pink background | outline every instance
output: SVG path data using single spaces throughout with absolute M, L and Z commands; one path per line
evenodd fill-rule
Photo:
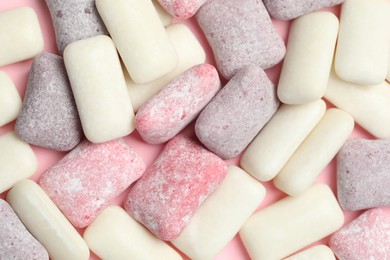
M 55 44 L 54 31 L 50 15 L 44 0 L 2 0 L 0 3 L 0 11 L 6 10 L 18 6 L 31 6 L 37 12 L 45 41 L 45 51 L 59 54 Z M 143 157 L 147 165 L 150 165 L 158 155 L 164 145 L 152 145 L 144 143 L 136 131 L 124 139 Z M 31 60 L 21 62 L 0 68 L 0 70 L 6 71 L 12 78 L 22 98 L 25 92 L 29 70 L 31 65 Z M 32 147 L 39 160 L 39 166 L 37 171 L 31 179 L 37 180 L 42 173 L 65 155 L 65 153 L 57 152 L 33 146 Z M 219 255 L 216 259 L 223 260 L 230 259 L 239 260 L 250 259 L 244 248 L 240 240 L 237 235 Z M 334 159 L 317 179 L 317 182 L 323 182 L 328 184 L 336 194 L 336 164 Z M 206 50 L 208 63 L 215 64 L 213 56 L 209 46 L 194 19 L 191 19 L 184 22 L 189 26 Z M 265 199 L 259 207 L 260 209 L 286 196 L 274 187 L 272 182 L 264 183 L 267 190 L 267 195 Z M 290 22 L 273 20 L 275 27 L 286 43 Z M 268 76 L 276 85 L 280 74 L 281 64 L 267 71 Z M 362 137 L 372 139 L 374 138 L 359 126 L 356 126 L 350 138 Z M 361 212 L 345 212 L 345 225 L 358 216 Z M 0 128 L 0 135 L 13 130 L 14 126 L 14 122 Z M 127 192 L 127 190 L 111 204 L 121 204 Z M 184 130 L 187 135 L 193 135 L 193 123 Z M 226 162 L 230 165 L 239 165 L 239 157 Z M 339 7 L 325 9 L 339 15 Z M 315 244 L 328 242 L 328 236 Z M 6 193 L 0 194 L 0 198 L 5 198 Z M 91 259 L 97 259 L 97 257 L 92 255 Z M 81 234 L 84 230 L 79 230 Z

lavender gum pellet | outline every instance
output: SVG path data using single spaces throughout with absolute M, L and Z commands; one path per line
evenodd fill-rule
M 12 187 L 14 184 L 23 179 L 25 179 L 33 175 L 38 167 L 38 161 L 33 151 L 29 145 L 23 141 L 18 138 L 14 132 L 10 132 L 1 136 L 0 137 L 0 193 L 1 193 Z
M 75 99 L 84 132 L 88 140 L 95 143 L 99 143 L 104 142 L 128 135 L 134 130 L 134 115 L 127 91 L 126 85 L 118 55 L 111 39 L 107 36 L 101 35 L 75 42 L 68 45 L 64 52 L 64 60 Z
M 336 74 L 343 80 L 362 85 L 373 85 L 382 83 L 385 80 L 389 63 L 388 59 L 390 50 L 389 46 L 390 38 L 389 28 L 390 20 L 390 2 L 387 0 L 374 0 L 370 1 L 362 0 L 348 0 L 342 6 L 340 18 L 340 29 L 335 58 L 335 66 Z
M 71 259 L 78 260 L 87 260 L 89 257 L 89 250 L 83 239 L 41 188 L 34 182 L 28 179 L 17 183 L 7 194 L 7 200 L 10 204 L 22 222 L 31 233 L 46 249 L 49 253 L 51 259 L 62 260 L 67 260 Z
M 275 186 L 291 196 L 295 196 L 301 194 L 310 187 L 321 172 L 329 163 L 334 157 L 348 138 L 354 127 L 354 122 L 351 116 L 342 110 L 333 108 L 328 110 L 320 121 L 284 166 L 274 180 Z
M 328 246 L 322 245 L 317 245 L 293 255 L 284 259 L 285 260 L 309 260 L 313 259 L 320 260 L 334 260 L 336 259 L 332 251 Z
M 311 188 L 301 195 L 296 197 L 287 197 L 255 213 L 244 225 L 240 232 L 240 236 L 243 241 L 244 245 L 252 259 L 281 259 L 318 240 L 334 232 L 341 227 L 344 221 L 344 215 L 336 200 L 330 188 L 324 184 L 315 184 Z
M 173 16 L 178 18 L 185 19 L 191 18 L 198 10 L 207 0 L 158 0 L 160 3 L 165 9 L 169 13 Z
M 352 211 L 382 206 L 390 206 L 390 196 L 389 192 L 390 182 L 390 178 L 389 174 L 390 168 L 390 140 L 376 140 L 354 139 L 346 142 L 338 154 L 337 159 L 337 189 L 338 199 L 342 208 Z
M 13 82 L 9 76 L 6 72 L 0 71 L 0 123 L 0 127 L 14 120 L 19 114 L 22 107 L 22 102 L 17 90 Z
M 332 69 L 330 76 L 327 89 L 325 94 L 325 98 L 337 107 L 349 113 L 353 117 L 356 122 L 377 138 L 390 138 L 390 83 L 384 82 L 378 85 L 366 86 L 363 87 L 358 85 L 341 80 Z
M 195 129 L 196 134 L 199 139 L 208 149 L 224 159 L 232 158 L 240 154 L 258 133 L 271 118 L 278 108 L 279 104 L 273 84 L 267 77 L 264 71 L 255 66 L 250 66 L 240 70 L 214 98 L 201 113 L 196 122 Z
M 83 135 L 82 129 L 76 106 L 62 57 L 52 54 L 44 52 L 36 57 L 32 64 L 29 76 L 26 93 L 23 103 L 23 107 L 15 126 L 15 132 L 21 139 L 31 144 L 60 151 L 67 151 L 73 149 L 80 141 Z
M 167 34 L 175 49 L 178 56 L 178 65 L 173 71 L 154 81 L 144 84 L 135 83 L 130 77 L 124 68 L 124 73 L 125 77 L 130 99 L 133 106 L 134 111 L 136 111 L 148 100 L 157 93 L 167 84 L 186 70 L 196 65 L 204 63 L 206 60 L 206 55 L 204 49 L 188 27 L 184 24 L 174 24 L 167 27 L 166 30 Z
M 220 185 L 200 207 L 193 216 L 188 224 L 178 238 L 172 241 L 173 245 L 183 252 L 192 259 L 214 259 L 218 254 L 238 232 L 241 227 L 260 204 L 265 196 L 266 191 L 263 185 L 251 177 L 246 172 L 235 166 L 229 166 L 227 175 Z
M 338 5 L 346 0 L 296 0 L 292 1 L 280 0 L 263 0 L 266 6 L 268 11 L 272 17 L 282 20 L 290 20 L 298 17 L 307 13 L 327 7 L 332 7 L 330 6 Z
M 262 181 L 269 181 L 275 177 L 304 140 L 310 133 L 320 120 L 324 114 L 326 109 L 325 101 L 319 100 L 313 102 L 301 105 L 291 105 L 283 104 L 267 124 L 247 148 L 242 157 L 240 163 L 243 168 L 256 178 Z
M 0 66 L 2 66 L 28 59 L 33 57 L 42 51 L 44 47 L 44 41 L 38 19 L 34 10 L 29 7 L 18 7 L 20 8 L 11 9 L 0 13 Z
M 264 69 L 270 68 L 280 62 L 283 58 L 285 54 L 285 46 L 283 41 L 274 28 L 272 22 L 262 1 L 252 0 L 243 1 L 238 4 L 236 0 L 209 0 L 200 8 L 196 15 L 197 20 L 213 50 L 218 70 L 224 78 L 229 79 L 233 77 L 238 70 L 251 64 L 254 64 Z
M 288 104 L 301 104 L 314 101 L 320 99 L 325 93 L 333 58 L 338 31 L 338 20 L 336 16 L 329 12 L 316 12 L 299 17 L 294 20 L 290 29 L 287 50 L 280 76 L 278 87 L 278 96 L 281 101 Z
M 24 259 L 45 260 L 49 260 L 48 252 L 46 250 L 27 230 L 23 224 L 19 219 L 9 204 L 5 200 L 0 199 L 0 259 Z
M 116 206 L 109 206 L 101 212 L 91 225 L 85 231 L 83 237 L 86 242 L 93 252 L 103 259 L 155 259 L 182 260 L 181 256 L 173 249 L 165 243 L 157 238 L 148 230 L 138 222 L 129 216 L 123 208 Z
M 96 0 L 96 4 L 99 12 L 107 28 L 132 79 L 138 83 L 146 83 L 154 80 L 174 70 L 177 65 L 178 61 L 177 55 L 170 41 L 154 7 L 150 0 L 145 1 L 133 0 Z

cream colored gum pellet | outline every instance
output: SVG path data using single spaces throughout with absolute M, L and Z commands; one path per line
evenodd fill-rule
M 335 59 L 335 64 L 336 74 L 343 80 L 358 84 L 367 85 L 373 85 L 382 83 L 385 80 L 388 68 L 389 46 L 390 3 L 388 0 L 348 0 L 342 5 L 340 19 L 340 29 Z
M 49 253 L 51 259 L 56 260 L 85 260 L 89 258 L 89 250 L 85 242 L 75 229 L 45 193 L 35 182 L 28 179 L 17 183 L 7 194 L 7 200 L 25 226 L 29 231 L 46 249 Z
M 282 69 L 278 87 L 278 97 L 283 103 L 292 104 L 301 104 L 317 100 L 324 96 L 331 67 L 338 30 L 338 20 L 336 16 L 329 12 L 315 12 L 300 17 L 293 21 L 290 31 L 286 55 Z
M 21 180 L 28 178 L 34 174 L 38 166 L 38 162 L 36 157 L 33 151 L 29 145 L 17 137 L 14 132 L 10 132 L 1 136 L 0 137 L 0 193 L 1 193 L 10 188 L 16 183 Z
M 169 39 L 157 13 L 151 1 L 149 0 L 96 0 L 96 6 L 110 34 L 131 77 L 136 83 L 145 83 L 150 82 L 174 70 L 178 62 L 178 58 L 173 46 Z
M 29 7 L 18 7 L 20 8 L 11 9 L 0 13 L 0 66 L 6 65 L 31 58 L 43 51 L 44 45 L 44 41 L 37 16 L 34 10 Z
M 301 252 L 284 259 L 285 260 L 334 260 L 336 259 L 333 252 L 332 251 L 328 246 L 322 245 L 317 245 L 305 250 Z
M 80 117 L 84 133 L 89 141 L 96 143 L 104 142 L 128 135 L 135 129 L 134 114 L 128 95 L 126 85 L 118 55 L 112 41 L 108 36 L 101 35 L 71 43 L 67 46 L 64 52 L 64 60 Z
M 386 76 L 387 81 L 389 81 L 390 83 L 390 50 L 389 53 L 388 67 L 387 78 Z
M 337 107 L 349 113 L 357 123 L 377 138 L 390 138 L 390 83 L 384 82 L 378 85 L 370 86 L 361 86 L 341 80 L 332 70 L 329 80 L 327 90 L 324 97 Z
M 349 114 L 336 108 L 328 109 L 324 116 L 313 130 L 295 152 L 279 173 L 274 180 L 275 186 L 291 196 L 295 196 L 301 194 L 310 187 L 321 172 L 329 163 L 334 157 L 348 138 L 354 127 L 354 120 Z
M 167 12 L 165 10 L 159 3 L 158 0 L 152 0 L 152 2 L 155 8 L 163 26 L 167 26 L 171 24 L 173 17 Z
M 14 84 L 11 79 L 6 72 L 0 71 L 0 127 L 16 119 L 16 118 L 21 110 L 22 102 L 20 97 Z
M 106 260 L 133 259 L 153 259 L 176 260 L 182 259 L 180 255 L 173 249 L 155 236 L 143 226 L 128 215 L 125 210 L 117 206 L 109 206 L 101 212 L 91 225 L 84 231 L 84 238 L 91 250 L 101 258 Z
M 316 125 L 325 113 L 326 107 L 325 103 L 322 99 L 302 105 L 291 105 L 283 104 L 272 118 L 252 142 L 246 150 L 243 155 L 240 162 L 242 167 L 248 172 L 256 178 L 262 181 L 268 181 L 274 178 L 279 172 L 300 145 Z
M 334 195 L 329 187 L 324 184 L 315 184 L 311 188 L 301 195 L 296 197 L 287 197 L 261 210 L 253 215 L 244 225 L 240 232 L 240 236 L 252 260 L 279 260 L 324 237 L 332 233 L 342 226 L 344 221 L 344 215 Z
M 204 63 L 206 59 L 206 55 L 204 49 L 187 26 L 183 24 L 174 24 L 167 27 L 166 31 L 177 53 L 179 60 L 178 66 L 173 71 L 158 79 L 149 83 L 141 84 L 136 83 L 131 79 L 126 70 L 124 72 L 129 94 L 134 111 L 136 111 L 148 100 L 162 89 L 166 85 L 175 78 L 186 70 L 196 65 Z
M 264 197 L 266 192 L 262 184 L 261 184 L 239 168 L 235 166 L 229 166 L 227 174 L 223 181 L 220 185 L 201 206 L 197 211 L 183 231 L 176 240 L 171 241 L 176 247 L 192 259 L 197 259 L 201 260 L 214 259 L 218 254 L 238 232 L 241 227 L 244 223 L 253 213 L 260 204 Z

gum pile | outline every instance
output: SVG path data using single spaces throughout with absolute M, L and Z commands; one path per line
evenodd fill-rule
M 0 259 L 70 260 L 110 259 L 216 259 L 233 239 L 241 239 L 246 257 L 261 260 L 295 260 L 314 259 L 333 260 L 390 259 L 390 0 L 242 0 L 46 0 L 42 7 L 48 9 L 55 33 L 56 52 L 46 52 L 44 34 L 35 9 L 25 5 L 0 12 Z M 22 99 L 11 77 L 3 68 L 32 60 Z M 197 23 L 214 57 L 208 57 L 201 43 L 188 26 L 188 20 Z M 337 165 L 331 172 L 336 182 L 334 190 L 318 178 L 334 159 Z M 36 154 L 37 149 L 48 154 L 58 154 L 49 168 L 43 170 Z M 145 160 L 147 150 L 139 151 L 133 140 L 147 147 L 158 147 L 154 161 Z M 290 21 L 288 40 L 284 41 L 273 24 Z M 277 190 L 284 194 L 268 205 L 264 205 L 265 198 Z M 279 67 L 281 71 L 276 79 L 269 79 L 269 71 Z M 351 133 L 357 129 L 365 133 L 365 138 L 355 138 Z M 329 8 L 340 8 L 340 14 L 336 16 Z M 346 216 L 352 214 L 354 218 L 345 223 Z

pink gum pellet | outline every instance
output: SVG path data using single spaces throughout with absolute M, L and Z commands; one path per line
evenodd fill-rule
M 141 179 L 139 179 L 131 189 L 128 197 L 125 202 L 125 208 L 133 217 L 144 225 L 158 237 L 163 240 L 172 240 L 178 237 L 196 210 L 203 202 L 207 198 L 209 194 L 213 192 L 223 179 L 227 172 L 227 166 L 220 158 L 206 150 L 194 141 L 181 135 L 178 135 L 167 143 L 163 151 L 158 158 L 150 167 Z
M 368 260 L 375 259 L 379 260 L 390 259 L 390 208 L 375 208 L 365 212 L 346 226 L 342 228 L 331 236 L 329 244 L 331 248 L 339 260 Z
M 95 144 L 85 141 L 81 143 L 54 166 L 47 170 L 41 177 L 39 181 L 40 185 L 74 226 L 82 228 L 90 224 L 94 219 L 109 202 L 109 201 L 117 196 L 144 173 L 145 169 L 145 165 L 141 157 L 129 146 L 122 139 L 118 139 L 108 142 L 99 144 Z
M 165 142 L 171 139 L 193 120 L 198 114 L 207 104 L 220 88 L 220 83 L 217 71 L 212 65 L 206 64 L 202 64 L 193 67 L 182 74 L 171 82 L 153 98 L 140 108 L 136 116 L 136 128 L 145 141 L 152 144 L 157 144 Z
M 158 0 L 162 7 L 169 13 L 173 16 L 178 18 L 187 19 L 193 16 L 198 10 L 207 0 Z

